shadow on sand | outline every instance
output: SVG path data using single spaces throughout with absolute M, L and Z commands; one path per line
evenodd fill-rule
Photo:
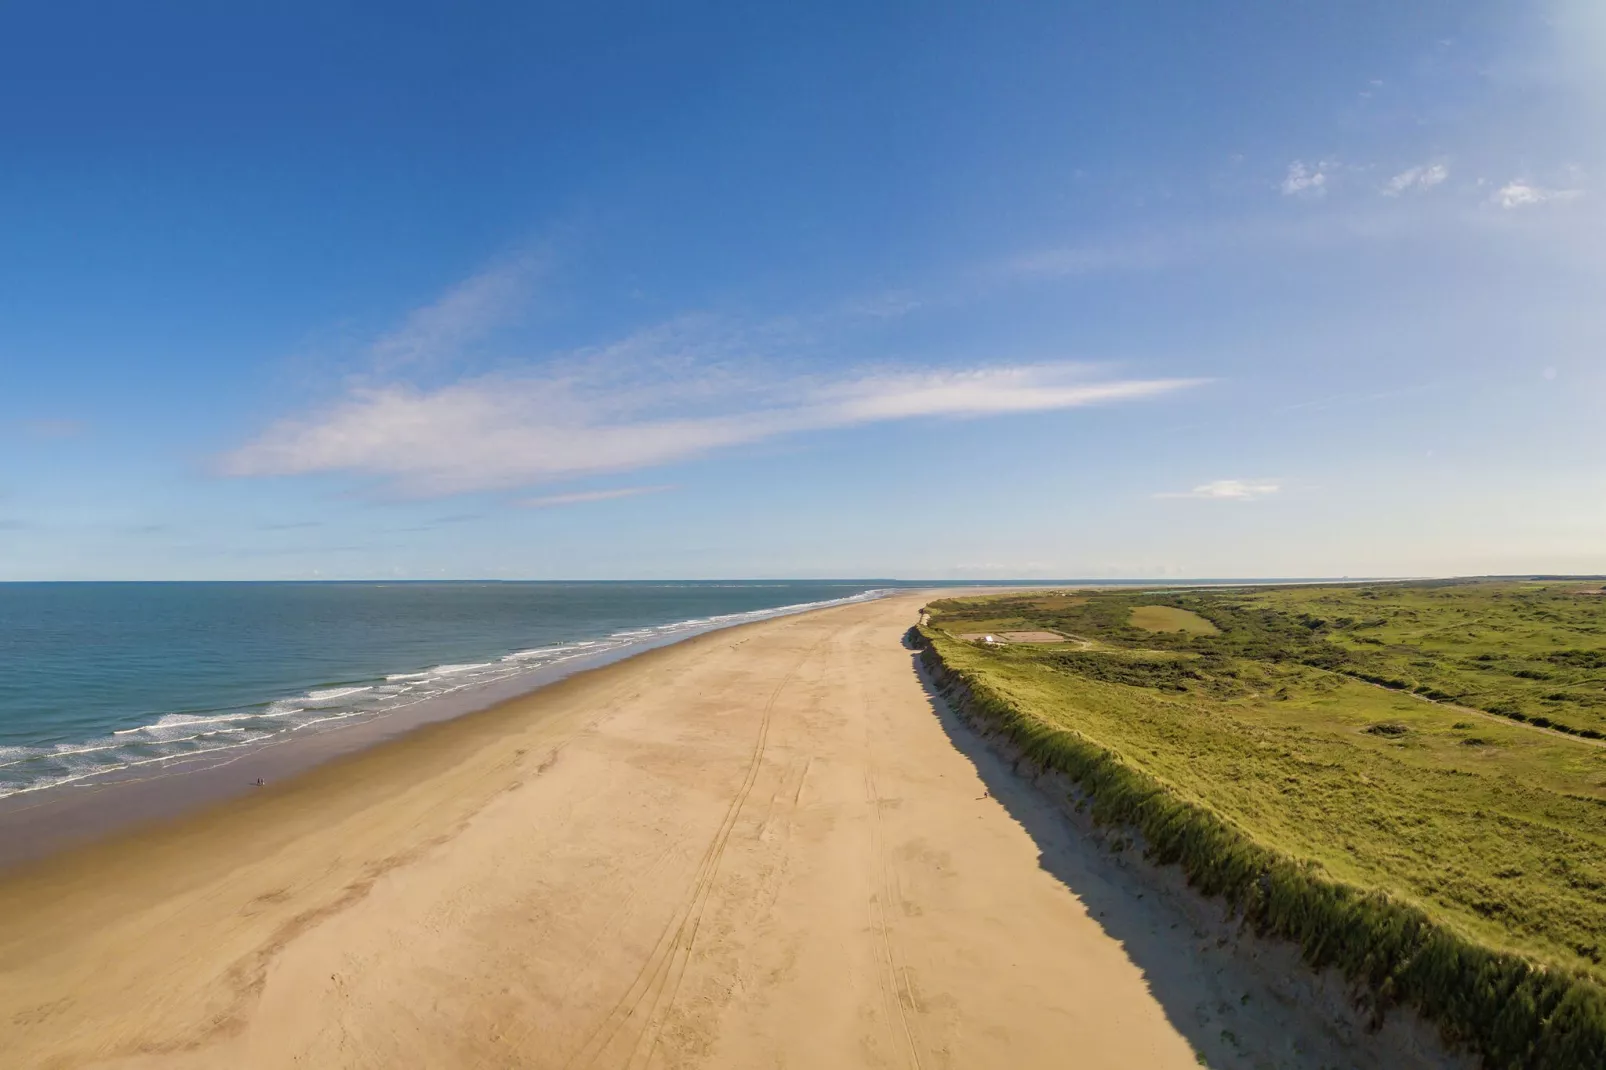
M 1294 945 L 1260 939 L 1229 918 L 1224 903 L 1205 899 L 1188 889 L 1178 868 L 1151 865 L 1136 849 L 1119 850 L 1120 834 L 1107 835 L 1073 812 L 1064 792 L 1015 764 L 1005 747 L 987 740 L 962 719 L 939 692 L 911 646 L 913 662 L 933 712 L 955 748 L 972 763 L 989 793 L 1038 845 L 1040 866 L 1073 894 L 1142 971 L 1153 996 L 1205 1065 L 1216 1068 L 1286 1068 L 1300 1070 L 1377 1067 L 1404 1070 L 1474 1066 L 1475 1062 L 1445 1053 L 1434 1030 L 1409 1013 L 1395 1010 L 1380 1030 L 1370 1032 L 1347 998 L 1342 979 L 1330 972 L 1321 976 L 1304 966 Z

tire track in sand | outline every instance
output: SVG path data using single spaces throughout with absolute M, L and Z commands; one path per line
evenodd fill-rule
M 917 1008 L 912 977 L 898 950 L 889 913 L 889 904 L 902 903 L 901 886 L 886 847 L 881 818 L 882 800 L 876 776 L 875 748 L 871 738 L 871 720 L 854 658 L 844 658 L 848 668 L 837 675 L 848 691 L 850 706 L 867 714 L 861 720 L 863 731 L 865 800 L 869 811 L 870 859 L 875 889 L 867 905 L 871 930 L 874 934 L 878 981 L 887 1026 L 894 1049 L 902 1052 L 904 1065 L 919 1070 L 928 1062 L 922 1058 L 922 1042 L 908 1011 Z M 850 644 L 859 640 L 858 629 L 853 629 L 839 640 Z
M 866 802 L 870 811 L 871 852 L 876 888 L 868 903 L 870 926 L 875 936 L 879 988 L 889 1029 L 894 1034 L 893 1045 L 907 1054 L 906 1064 L 920 1070 L 923 1064 L 915 1029 L 909 1018 L 908 1009 L 914 1003 L 912 986 L 906 966 L 900 963 L 887 914 L 887 903 L 891 901 L 896 888 L 896 880 L 890 871 L 880 821 L 881 802 L 872 765 L 867 764 L 865 775 Z M 893 1028 L 894 1021 L 902 1028 Z
M 783 692 L 829 639 L 827 635 L 808 649 L 775 687 L 762 709 L 759 728 L 743 780 L 702 857 L 683 905 L 670 919 L 631 984 L 582 1045 L 563 1065 L 564 1070 L 586 1070 L 594 1065 L 645 1008 L 645 1020 L 624 1064 L 625 1068 L 647 1065 L 656 1051 L 664 1025 L 679 990 L 726 847 L 761 770 L 775 706 Z

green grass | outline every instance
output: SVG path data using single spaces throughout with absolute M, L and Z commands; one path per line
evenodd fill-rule
M 1254 898 L 1262 873 L 1283 872 L 1300 897 L 1338 895 L 1348 912 L 1311 907 L 1300 926 L 1270 925 L 1307 944 L 1349 940 L 1335 929 L 1360 924 L 1361 943 L 1405 925 L 1417 934 L 1412 969 L 1424 969 L 1423 947 L 1440 947 L 1431 984 L 1398 963 L 1378 982 L 1364 961 L 1342 963 L 1367 978 L 1386 1003 L 1391 984 L 1500 1066 L 1606 1065 L 1568 1062 L 1510 1022 L 1492 1039 L 1463 1017 L 1499 1015 L 1470 996 L 1469 961 L 1486 954 L 1517 978 L 1530 962 L 1564 997 L 1576 985 L 1606 1045 L 1606 748 L 1532 728 L 1562 706 L 1575 733 L 1606 728 L 1598 697 L 1606 681 L 1606 599 L 1578 593 L 1580 584 L 1462 583 L 1097 593 L 1078 600 L 1037 595 L 937 602 L 926 632 L 941 663 L 1020 737 L 1053 754 L 1074 775 L 1104 779 L 1105 818 L 1139 823 L 1163 812 L 1159 827 L 1144 830 L 1152 844 L 1193 829 L 1168 850 L 1194 858 L 1189 873 L 1211 891 Z M 1091 640 L 1090 649 L 982 648 L 949 640 L 951 632 L 979 630 L 1045 627 Z M 1149 604 L 1192 612 L 1214 624 L 1218 633 L 1149 632 L 1132 624 L 1132 610 Z M 1547 1012 L 1529 1023 L 1547 1037 L 1560 1019 Z M 1516 988 L 1495 1002 L 1509 1015 Z
M 1166 605 L 1142 605 L 1133 608 L 1129 615 L 1129 624 L 1149 632 L 1184 632 L 1200 634 L 1215 634 L 1220 630 L 1208 620 L 1188 610 Z

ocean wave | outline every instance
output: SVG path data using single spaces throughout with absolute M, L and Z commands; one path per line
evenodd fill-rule
M 190 761 L 215 762 L 230 760 L 242 749 L 271 744 L 297 734 L 322 731 L 379 717 L 445 696 L 509 680 L 582 657 L 605 655 L 691 633 L 881 597 L 885 591 L 871 590 L 843 598 L 695 618 L 616 631 L 608 636 L 515 651 L 488 661 L 449 663 L 388 674 L 373 681 L 323 687 L 241 708 L 164 714 L 145 724 L 113 729 L 98 738 L 0 747 L 0 797 L 103 778 L 130 775 L 150 767 Z
M 449 664 L 437 666 L 430 670 L 431 675 L 436 676 L 454 675 L 490 667 L 494 663 L 465 663 L 463 664 Z
M 149 733 L 169 728 L 188 727 L 203 724 L 226 723 L 268 716 L 267 711 L 221 714 L 210 716 L 179 714 L 167 714 L 151 724 L 132 729 L 119 730 L 113 735 L 122 735 L 132 733 Z
M 355 694 L 372 690 L 372 685 L 365 686 L 343 687 L 309 691 L 304 697 L 304 701 L 315 703 L 330 701 L 346 697 Z
M 526 650 L 516 651 L 503 656 L 501 661 L 521 661 L 545 657 L 563 652 L 571 648 L 565 645 L 559 645 Z

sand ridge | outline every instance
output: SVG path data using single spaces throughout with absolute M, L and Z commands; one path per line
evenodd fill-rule
M 719 631 L 566 681 L 499 708 L 428 729 L 207 813 L 37 863 L 0 881 L 0 1044 L 8 1066 L 205 1067 L 1195 1067 L 1194 1050 L 1119 941 L 1039 860 L 1039 847 L 947 736 L 899 638 L 917 614 L 919 596 L 902 596 Z

